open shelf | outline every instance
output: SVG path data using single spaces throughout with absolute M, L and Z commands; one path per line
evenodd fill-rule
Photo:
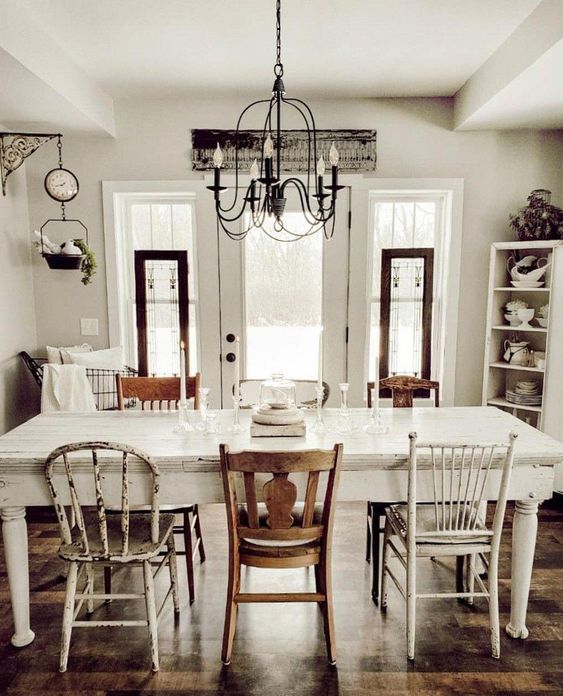
M 502 397 L 495 397 L 487 400 L 487 404 L 497 406 L 531 412 L 541 413 L 543 407 L 539 406 L 527 406 L 515 404 L 511 402 Z
M 493 330 L 506 331 L 515 331 L 532 332 L 547 333 L 547 328 L 540 327 L 522 328 L 520 326 L 502 325 L 497 325 L 492 327 Z
M 549 292 L 551 288 L 547 287 L 536 287 L 538 288 L 526 287 L 501 286 L 493 288 L 495 291 L 512 292 Z
M 539 373 L 543 373 L 545 370 L 535 367 L 515 365 L 504 362 L 494 362 L 490 363 L 490 367 L 512 370 L 517 370 L 533 372 Z

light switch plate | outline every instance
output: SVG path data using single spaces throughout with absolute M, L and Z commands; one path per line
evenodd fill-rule
M 80 318 L 81 332 L 81 336 L 97 336 L 99 333 L 99 326 L 97 318 Z

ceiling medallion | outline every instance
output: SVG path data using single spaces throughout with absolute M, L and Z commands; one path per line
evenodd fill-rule
M 274 66 L 275 79 L 271 98 L 252 102 L 242 111 L 237 122 L 235 144 L 235 172 L 234 201 L 225 208 L 221 203 L 221 194 L 228 187 L 221 185 L 221 167 L 223 163 L 223 154 L 218 143 L 213 157 L 214 171 L 214 185 L 206 187 L 214 193 L 218 224 L 231 239 L 243 240 L 252 228 L 257 228 L 276 240 L 287 242 L 303 238 L 322 230 L 327 240 L 333 236 L 335 223 L 336 202 L 338 191 L 345 187 L 338 185 L 338 152 L 333 143 L 328 154 L 331 169 L 330 184 L 325 183 L 326 166 L 322 154 L 317 151 L 317 137 L 314 117 L 308 105 L 300 99 L 286 97 L 283 79 L 284 70 L 281 58 L 281 0 L 276 0 L 276 62 Z M 303 119 L 308 140 L 306 173 L 302 179 L 295 177 L 281 178 L 282 147 L 282 112 L 284 108 L 293 110 Z M 260 163 L 256 158 L 249 169 L 250 183 L 247 187 L 239 183 L 242 173 L 239 169 L 238 158 L 238 137 L 243 117 L 256 106 L 267 105 L 266 115 L 260 141 Z M 296 191 L 306 226 L 298 230 L 287 225 L 284 216 L 287 200 L 287 194 L 292 188 Z M 243 217 L 242 228 L 233 224 Z

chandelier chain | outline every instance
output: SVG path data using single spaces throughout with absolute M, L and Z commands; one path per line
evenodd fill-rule
M 281 0 L 276 0 L 276 63 L 274 67 L 274 74 L 278 77 L 283 77 L 283 65 L 281 61 Z

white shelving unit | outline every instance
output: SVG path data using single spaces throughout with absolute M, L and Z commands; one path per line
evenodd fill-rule
M 505 242 L 495 243 L 491 246 L 482 404 L 496 406 L 508 411 L 563 442 L 563 241 L 539 241 L 535 242 Z M 507 270 L 507 262 L 510 256 L 516 256 L 520 259 L 528 255 L 539 257 L 550 257 L 550 266 L 545 276 L 545 285 L 540 288 L 515 288 L 510 283 L 511 278 Z M 508 325 L 504 318 L 506 302 L 521 298 L 538 312 L 540 306 L 549 303 L 550 309 L 547 328 L 541 328 L 533 318 L 531 328 L 525 330 Z M 546 352 L 546 369 L 508 364 L 503 359 L 504 341 L 516 333 L 521 341 L 529 341 L 529 349 Z M 542 406 L 526 406 L 516 405 L 506 400 L 506 390 L 513 388 L 518 380 L 539 380 L 542 391 Z M 563 467 L 558 468 L 555 489 L 563 493 Z

